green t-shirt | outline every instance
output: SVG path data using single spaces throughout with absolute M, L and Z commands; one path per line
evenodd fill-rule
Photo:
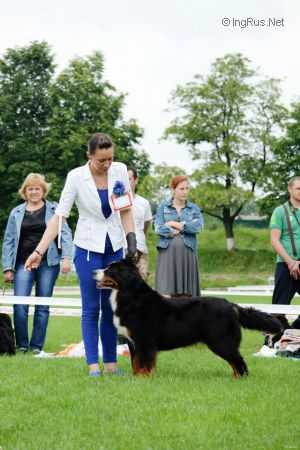
M 279 229 L 281 232 L 280 241 L 283 246 L 287 252 L 291 257 L 296 258 L 293 254 L 292 245 L 287 223 L 285 212 L 283 206 L 285 205 L 281 205 L 274 210 L 270 222 L 270 229 Z M 300 258 L 300 208 L 294 208 L 292 212 L 292 210 L 288 203 L 286 203 L 288 208 L 289 216 L 295 244 L 297 252 L 297 258 Z M 276 260 L 278 262 L 282 262 L 283 260 L 278 254 Z M 298 223 L 295 217 L 296 214 L 298 221 Z

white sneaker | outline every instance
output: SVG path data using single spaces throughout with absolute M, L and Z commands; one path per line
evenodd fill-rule
M 254 353 L 254 356 L 265 357 L 276 357 L 276 349 L 268 347 L 267 345 L 263 345 L 261 349 L 256 353 Z

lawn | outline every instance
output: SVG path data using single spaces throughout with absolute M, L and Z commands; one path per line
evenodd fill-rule
M 38 359 L 28 355 L 1 358 L 0 369 L 0 450 L 97 450 L 174 450 L 211 449 L 238 450 L 242 449 L 273 450 L 300 449 L 299 406 L 297 398 L 300 387 L 299 368 L 300 361 L 259 358 L 252 356 L 262 343 L 261 333 L 245 331 L 241 351 L 248 364 L 250 375 L 240 380 L 233 380 L 230 366 L 201 345 L 160 354 L 157 371 L 149 378 L 136 378 L 131 375 L 128 357 L 119 357 L 120 365 L 127 372 L 124 377 L 107 376 L 97 379 L 89 379 L 83 359 Z M 59 350 L 61 345 L 80 341 L 79 319 L 51 317 L 45 351 Z
M 248 364 L 250 375 L 240 380 L 233 380 L 230 366 L 201 345 L 160 354 L 158 362 L 158 370 L 149 378 L 132 377 L 128 357 L 119 357 L 120 365 L 127 372 L 124 377 L 105 376 L 98 379 L 89 379 L 84 359 L 37 359 L 30 355 L 0 358 L 0 450 L 165 450 L 221 449 L 226 450 L 271 450 L 300 449 L 299 404 L 297 398 L 300 387 L 299 367 L 300 361 L 259 358 L 252 356 L 262 345 L 263 339 L 261 333 L 244 331 L 241 351 Z M 202 287 L 218 287 L 242 284 L 265 284 L 273 271 L 275 257 L 269 246 L 267 230 L 256 230 L 236 228 L 238 251 L 229 254 L 224 248 L 223 229 L 207 230 L 201 233 L 199 241 L 199 256 Z M 58 351 L 64 345 L 81 340 L 79 318 L 51 317 L 49 325 L 45 352 Z M 153 285 L 156 253 L 155 237 L 152 232 L 149 240 L 151 281 Z M 270 302 L 270 298 L 236 297 L 234 301 L 264 303 Z M 59 278 L 59 284 L 66 285 L 78 284 L 74 274 Z

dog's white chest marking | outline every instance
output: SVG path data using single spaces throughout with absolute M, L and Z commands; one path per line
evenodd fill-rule
M 117 304 L 117 300 L 116 300 L 118 292 L 118 290 L 116 289 L 112 289 L 112 292 L 110 296 L 110 302 L 113 313 L 113 321 L 114 325 L 118 331 L 118 334 L 122 335 L 128 338 L 130 338 L 127 328 L 121 325 L 120 323 L 120 319 L 116 314 Z
M 116 299 L 118 292 L 118 290 L 116 289 L 112 289 L 112 291 L 110 297 L 110 302 L 113 313 L 115 313 L 115 312 L 117 308 L 117 303 Z

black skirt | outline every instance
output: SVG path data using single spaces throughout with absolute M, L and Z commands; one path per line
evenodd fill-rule
M 168 248 L 164 249 L 158 248 L 158 258 L 156 268 L 156 290 L 163 295 L 180 295 L 187 294 L 195 297 L 200 295 L 198 261 L 196 253 L 191 249 L 185 245 L 181 235 L 177 235 L 171 239 Z

